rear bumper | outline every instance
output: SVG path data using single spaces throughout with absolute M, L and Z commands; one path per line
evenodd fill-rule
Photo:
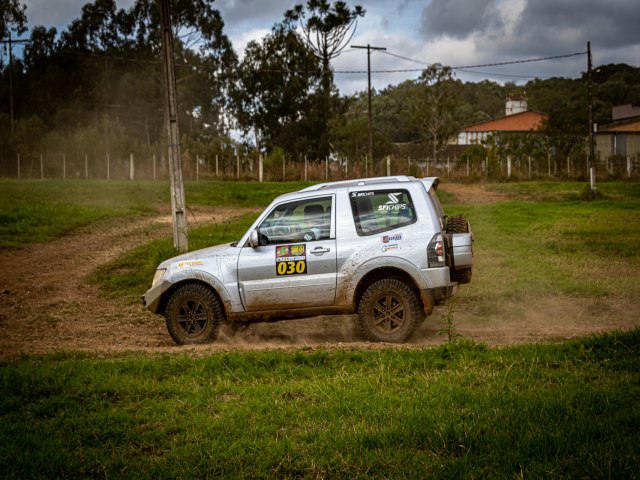
M 427 281 L 429 288 L 419 290 L 424 307 L 425 314 L 429 315 L 438 303 L 454 294 L 458 284 L 450 280 L 450 270 L 448 266 L 436 268 L 423 269 L 422 272 Z

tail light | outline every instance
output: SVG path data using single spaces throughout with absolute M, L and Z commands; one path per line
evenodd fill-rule
M 443 235 L 439 233 L 434 235 L 427 248 L 428 260 L 429 268 L 442 267 L 446 265 L 445 252 L 445 243 Z

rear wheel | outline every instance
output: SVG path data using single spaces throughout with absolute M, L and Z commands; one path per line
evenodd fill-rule
M 170 335 L 177 345 L 206 343 L 216 339 L 223 315 L 222 308 L 218 299 L 210 288 L 201 284 L 187 284 L 178 288 L 170 297 L 165 312 L 166 325 Z
M 405 282 L 395 279 L 383 279 L 375 282 L 368 287 L 360 300 L 358 308 L 359 326 L 363 335 L 370 341 L 400 343 L 407 341 L 421 323 L 425 316 L 420 302 L 415 292 Z

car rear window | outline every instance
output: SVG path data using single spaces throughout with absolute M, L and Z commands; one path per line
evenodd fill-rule
M 415 209 L 408 191 L 400 189 L 394 190 L 378 190 L 350 192 L 350 198 L 352 211 L 357 232 L 359 236 L 368 236 L 414 223 L 416 219 Z

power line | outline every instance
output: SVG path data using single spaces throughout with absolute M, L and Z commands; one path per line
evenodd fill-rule
M 480 68 L 498 66 L 527 63 L 543 61 L 552 60 L 563 58 L 567 58 L 582 55 L 586 55 L 588 52 L 577 52 L 575 53 L 553 56 L 546 57 L 512 61 L 495 63 L 474 65 L 464 66 L 451 67 L 451 69 L 457 69 Z
M 501 62 L 473 65 L 457 66 L 449 67 L 453 70 L 465 70 L 473 68 L 482 68 L 500 66 L 529 63 L 574 57 L 587 54 L 587 52 L 575 52 L 575 53 L 535 58 Z M 385 70 L 373 70 L 372 73 L 403 73 L 420 72 L 424 69 L 389 69 Z M 427 65 L 431 65 L 430 63 L 396 54 L 388 51 L 383 51 L 382 53 L 398 58 L 420 64 Z M 348 74 L 361 74 L 367 72 L 359 70 L 337 70 L 333 73 Z M 483 73 L 483 75 L 500 76 L 519 78 L 514 75 L 506 75 Z M 531 76 L 522 76 L 521 78 L 531 78 Z

